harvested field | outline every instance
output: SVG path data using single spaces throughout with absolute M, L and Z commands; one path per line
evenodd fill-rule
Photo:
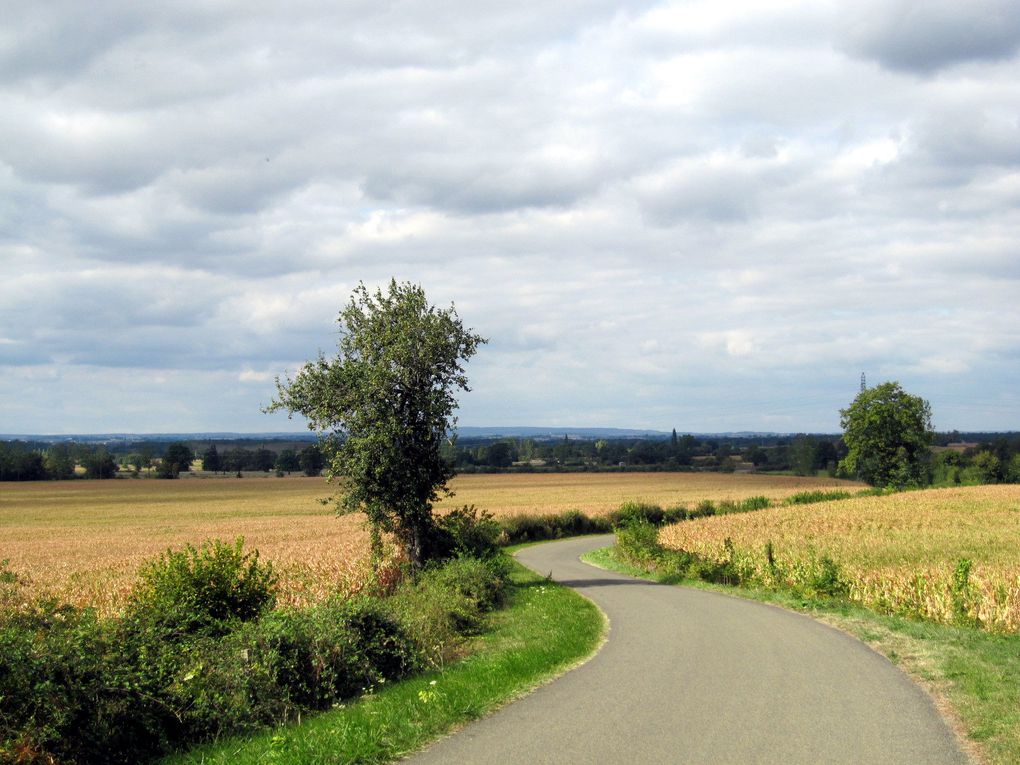
M 164 551 L 212 538 L 231 540 L 240 535 L 278 568 L 282 576 L 281 602 L 297 604 L 313 601 L 335 591 L 348 593 L 358 590 L 366 582 L 368 537 L 359 516 L 337 517 L 317 500 L 329 495 L 330 488 L 322 479 L 298 478 L 185 478 L 177 481 L 137 480 L 78 481 L 0 484 L 0 560 L 9 559 L 9 569 L 28 580 L 30 594 L 52 593 L 73 603 L 94 605 L 108 613 L 116 610 L 128 596 L 140 563 Z M 469 475 L 456 478 L 452 485 L 457 494 L 444 505 L 474 504 L 497 515 L 521 513 L 556 513 L 572 508 L 591 513 L 607 512 L 632 499 L 666 505 L 691 504 L 701 499 L 737 499 L 760 494 L 779 498 L 804 489 L 846 485 L 850 482 L 823 479 L 698 473 Z
M 944 623 L 970 622 L 995 632 L 1020 630 L 1020 485 L 999 485 L 907 492 L 881 497 L 865 497 L 818 504 L 772 508 L 748 514 L 719 516 L 680 523 L 661 530 L 660 541 L 669 548 L 684 550 L 715 561 L 730 559 L 749 581 L 811 588 L 823 572 L 819 566 L 824 556 L 836 562 L 851 599 L 879 611 L 920 617 Z M 774 561 L 770 566 L 765 552 L 770 542 Z
M 691 505 L 703 499 L 717 501 L 725 499 L 739 500 L 760 494 L 777 500 L 805 490 L 837 488 L 861 489 L 865 484 L 837 479 L 746 474 L 698 473 L 663 473 L 598 473 L 467 475 L 458 476 L 451 485 L 456 495 L 445 503 L 451 505 L 474 504 L 497 515 L 528 513 L 551 514 L 573 509 L 594 515 L 610 512 L 626 501 L 639 501 L 664 506 Z

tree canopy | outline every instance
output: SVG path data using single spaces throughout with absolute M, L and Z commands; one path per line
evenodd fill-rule
M 440 448 L 455 423 L 456 391 L 469 389 L 462 363 L 472 356 L 485 339 L 464 327 L 453 306 L 441 310 L 429 304 L 421 286 L 391 280 L 387 290 L 371 292 L 361 283 L 339 316 L 340 332 L 337 357 L 328 359 L 322 353 L 293 377 L 277 383 L 277 396 L 267 411 L 283 409 L 306 416 L 309 427 L 321 434 L 328 478 L 338 484 L 337 506 L 340 512 L 365 511 L 375 532 L 393 532 L 413 566 L 420 566 L 431 554 L 430 545 L 435 526 L 432 503 L 444 493 L 454 468 L 441 457 Z
M 905 392 L 897 382 L 887 382 L 861 392 L 847 408 L 841 410 L 841 423 L 844 430 L 844 439 L 848 452 L 839 465 L 846 471 L 873 485 L 884 486 L 922 485 L 927 484 L 931 442 L 933 438 L 930 405 L 923 399 Z

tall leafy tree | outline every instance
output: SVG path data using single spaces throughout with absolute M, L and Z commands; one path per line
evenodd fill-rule
M 325 464 L 320 448 L 317 444 L 311 444 L 301 450 L 299 456 L 300 468 L 306 476 L 312 477 L 319 476 Z
M 840 464 L 841 468 L 873 485 L 884 486 L 922 485 L 928 482 L 930 447 L 933 437 L 930 405 L 922 398 L 906 393 L 897 382 L 887 382 L 861 392 L 847 408 L 840 411 L 847 454 Z
M 182 472 L 189 472 L 194 458 L 194 453 L 186 443 L 182 442 L 174 442 L 169 445 L 166 450 L 162 459 L 160 476 L 171 478 L 175 478 Z
M 73 478 L 75 470 L 75 460 L 74 455 L 69 445 L 65 443 L 58 443 L 50 446 L 45 455 L 45 466 L 50 477 L 59 480 Z
M 203 470 L 210 472 L 219 472 L 222 468 L 222 462 L 215 444 L 211 444 L 205 451 L 202 456 Z
M 382 531 L 394 534 L 412 565 L 419 568 L 431 555 L 435 526 L 432 510 L 434 501 L 447 492 L 447 483 L 453 474 L 453 466 L 441 458 L 441 444 L 455 423 L 456 391 L 469 390 L 463 364 L 485 339 L 464 327 L 453 306 L 443 310 L 430 305 L 421 286 L 391 280 L 386 291 L 371 292 L 361 283 L 339 316 L 340 332 L 337 357 L 328 359 L 321 353 L 292 379 L 277 380 L 277 397 L 266 411 L 285 410 L 306 416 L 310 428 L 319 432 L 327 461 L 326 474 L 338 485 L 337 504 L 340 513 L 364 511 L 371 525 L 376 552 Z
M 115 477 L 117 472 L 117 464 L 113 456 L 104 448 L 100 448 L 91 452 L 84 460 L 84 465 L 86 472 L 86 476 L 90 478 L 107 479 Z

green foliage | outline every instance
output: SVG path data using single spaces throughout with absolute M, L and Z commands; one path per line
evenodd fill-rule
M 491 558 L 499 552 L 500 525 L 489 512 L 478 510 L 474 505 L 458 508 L 441 517 L 436 523 L 436 533 L 439 538 L 433 543 L 433 547 L 444 558 L 468 556 L 483 559 Z
M 721 499 L 713 514 L 720 515 L 749 512 L 762 509 L 769 506 L 770 502 L 766 497 L 757 496 L 740 501 L 726 499 L 722 500 Z
M 181 472 L 189 472 L 194 455 L 191 449 L 184 442 L 175 442 L 168 446 L 160 462 L 158 473 L 159 477 L 170 479 L 177 478 Z
M 45 480 L 48 476 L 43 456 L 28 444 L 17 442 L 0 442 L 0 481 L 24 481 Z
M 929 481 L 929 448 L 933 438 L 930 406 L 924 399 L 908 394 L 894 381 L 861 391 L 848 408 L 841 410 L 841 420 L 848 455 L 839 463 L 842 469 L 873 485 L 902 487 L 926 485 Z
M 960 559 L 954 569 L 952 586 L 954 618 L 957 623 L 965 625 L 975 625 L 977 621 L 972 613 L 974 599 L 973 594 L 973 587 L 970 578 L 973 565 L 971 559 Z
M 574 592 L 514 565 L 514 584 L 508 609 L 493 621 L 493 630 L 473 645 L 470 659 L 404 682 L 381 685 L 369 696 L 321 715 L 302 719 L 300 724 L 270 730 L 258 735 L 222 740 L 171 759 L 176 765 L 251 765 L 281 762 L 380 764 L 396 761 L 460 724 L 483 715 L 581 660 L 596 648 L 603 630 L 603 621 L 597 607 Z
M 275 467 L 278 473 L 288 473 L 295 472 L 301 469 L 300 459 L 297 453 L 292 449 L 284 449 L 278 455 L 275 463 Z
M 616 530 L 617 545 L 622 555 L 629 560 L 643 564 L 653 563 L 660 557 L 664 550 L 658 542 L 659 527 L 648 521 L 640 518 L 636 518 L 619 525 Z
M 842 490 L 811 490 L 796 493 L 787 497 L 783 500 L 784 504 L 789 505 L 810 504 L 820 502 L 836 501 L 853 497 L 854 495 L 849 492 Z
M 115 477 L 117 472 L 117 464 L 114 458 L 106 449 L 101 448 L 92 451 L 85 456 L 83 460 L 87 478 L 98 479 L 109 479 Z
M 230 622 L 252 620 L 274 605 L 277 578 L 271 563 L 260 563 L 258 551 L 243 551 L 243 538 L 238 538 L 232 545 L 216 540 L 204 542 L 199 549 L 189 545 L 178 551 L 170 550 L 144 565 L 129 608 L 130 617 L 150 619 L 173 632 L 183 634 L 227 632 Z
M 213 472 L 217 472 L 221 470 L 223 466 L 219 452 L 215 444 L 211 444 L 203 453 L 202 458 L 202 466 L 204 471 Z
M 12 571 L 9 567 L 10 561 L 9 559 L 0 560 L 0 584 L 7 585 L 16 585 L 19 581 L 19 577 L 16 572 Z
M 46 452 L 44 459 L 46 471 L 49 477 L 56 480 L 65 480 L 74 477 L 75 465 L 75 458 L 70 446 L 64 443 L 59 443 L 51 446 Z
M 397 587 L 394 597 L 330 601 L 305 610 L 270 611 L 272 571 L 237 545 L 210 544 L 164 555 L 146 566 L 138 595 L 122 618 L 101 620 L 94 612 L 48 602 L 0 610 L 0 760 L 26 763 L 77 762 L 137 763 L 186 744 L 295 720 L 305 711 L 326 709 L 341 701 L 454 655 L 464 633 L 478 630 L 484 613 L 505 602 L 508 584 L 507 561 L 497 556 L 484 561 L 461 557 L 443 566 L 433 566 Z
M 312 477 L 320 475 L 325 463 L 322 453 L 318 445 L 312 444 L 302 449 L 299 455 L 300 468 L 306 476 Z
M 404 628 L 416 647 L 423 662 L 429 666 L 439 666 L 457 653 L 460 635 L 475 633 L 481 625 L 484 614 L 502 604 L 506 598 L 509 581 L 507 561 L 503 558 L 492 558 L 486 561 L 470 558 L 458 558 L 444 564 L 428 566 L 416 577 L 402 584 L 386 602 L 386 606 Z
M 845 598 L 849 593 L 849 583 L 845 578 L 838 563 L 825 554 L 818 562 L 818 568 L 811 580 L 810 585 L 815 594 L 833 598 Z
M 268 411 L 283 409 L 306 416 L 310 428 L 331 434 L 322 442 L 328 458 L 327 476 L 340 482 L 338 509 L 342 512 L 365 512 L 376 530 L 394 533 L 414 567 L 420 567 L 434 552 L 427 549 L 434 525 L 431 506 L 444 490 L 454 470 L 441 456 L 441 447 L 454 423 L 455 390 L 469 390 L 462 365 L 485 339 L 464 328 L 454 308 L 438 309 L 429 304 L 421 286 L 391 281 L 385 294 L 379 289 L 373 295 L 362 283 L 340 315 L 340 337 L 336 359 L 319 358 L 305 366 L 294 378 L 277 383 L 278 395 Z
M 509 545 L 532 541 L 556 539 L 587 534 L 608 533 L 613 529 L 609 518 L 587 516 L 573 509 L 556 515 L 522 514 L 504 517 L 499 520 L 500 529 L 499 542 L 503 545 Z
M 716 508 L 714 503 L 710 500 L 705 499 L 699 502 L 688 514 L 689 519 L 693 519 L 712 516 L 716 514 Z
M 609 514 L 608 518 L 614 527 L 640 520 L 656 525 L 662 525 L 686 519 L 687 515 L 685 508 L 680 507 L 664 509 L 660 506 L 648 503 L 634 502 L 626 502 L 615 511 Z

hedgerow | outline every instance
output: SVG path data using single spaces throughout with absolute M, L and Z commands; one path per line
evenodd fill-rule
M 492 554 L 485 560 L 457 556 L 399 584 L 390 596 L 330 600 L 306 609 L 273 609 L 275 580 L 272 568 L 237 542 L 231 545 L 216 541 L 166 553 L 143 567 L 140 583 L 128 608 L 117 618 L 100 618 L 95 611 L 47 601 L 20 604 L 0 610 L 0 761 L 24 763 L 137 763 L 201 741 L 293 720 L 308 711 L 322 710 L 383 683 L 441 663 L 454 653 L 463 636 L 479 629 L 485 612 L 502 603 L 508 583 L 505 560 Z M 450 532 L 451 546 L 485 547 L 486 532 L 470 529 L 470 516 Z

